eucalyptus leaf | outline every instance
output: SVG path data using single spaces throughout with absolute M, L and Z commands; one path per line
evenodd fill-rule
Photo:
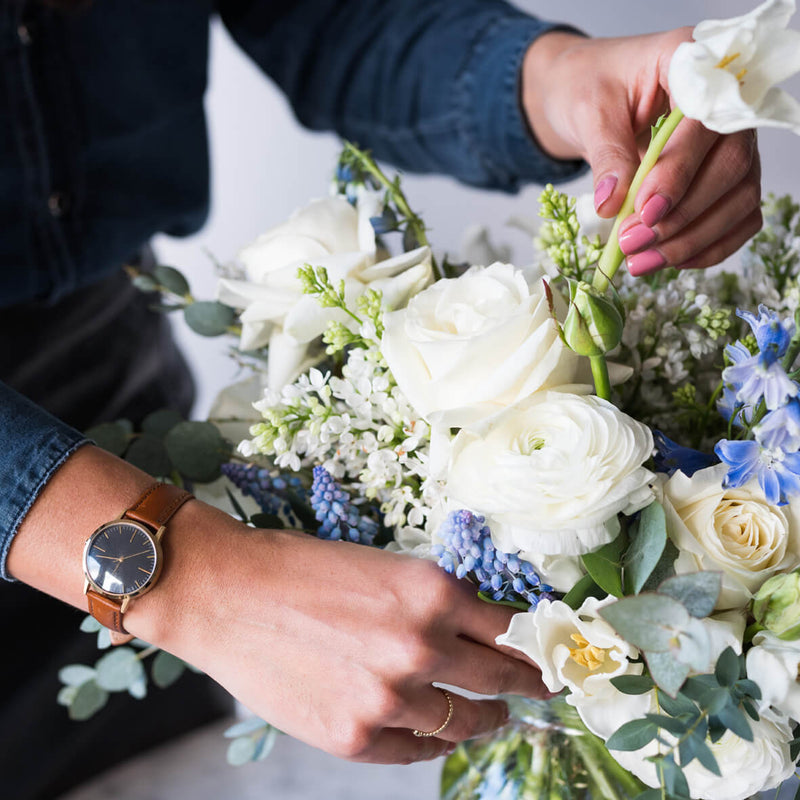
M 658 697 L 658 702 L 661 709 L 666 713 L 674 717 L 685 715 L 696 718 L 699 714 L 697 707 L 686 695 L 680 693 L 675 697 L 669 696 L 662 692 Z
M 665 550 L 667 539 L 666 521 L 663 508 L 657 500 L 642 510 L 633 530 L 630 543 L 623 562 L 625 588 L 626 594 L 639 594 L 656 568 Z
M 109 696 L 108 692 L 97 684 L 95 681 L 88 681 L 79 687 L 69 707 L 69 715 L 70 719 L 78 721 L 85 720 L 91 717 L 107 703 Z
M 129 434 L 124 425 L 118 422 L 106 422 L 92 427 L 85 432 L 86 437 L 95 442 L 97 446 L 117 456 L 122 456 L 127 448 L 129 440 Z
M 167 266 L 159 265 L 154 268 L 152 272 L 152 276 L 158 284 L 170 292 L 183 297 L 190 293 L 190 289 L 188 281 L 180 271 L 175 268 Z
M 236 738 L 253 734 L 262 729 L 270 727 L 268 723 L 259 717 L 253 716 L 236 723 L 228 728 L 223 732 L 223 736 L 227 738 Z
M 225 334 L 235 322 L 236 316 L 234 309 L 217 301 L 197 301 L 186 306 L 184 310 L 184 317 L 187 324 L 194 332 L 202 336 L 213 337 Z
M 677 637 L 677 644 L 671 648 L 673 655 L 678 661 L 691 667 L 694 672 L 702 672 L 707 669 L 711 656 L 711 640 L 707 629 L 700 620 L 694 617 L 690 617 L 687 624 Z
M 158 284 L 149 274 L 141 273 L 134 276 L 131 281 L 135 288 L 143 292 L 153 292 L 158 290 Z
M 688 626 L 690 618 L 688 612 L 682 604 L 666 596 L 653 593 L 643 593 L 639 595 L 624 597 L 600 609 L 600 614 L 624 639 L 640 649 L 655 652 L 666 652 L 675 646 L 678 634 Z
M 647 675 L 622 675 L 610 679 L 610 683 L 617 689 L 624 694 L 631 695 L 638 695 L 643 694 L 653 689 L 654 683 L 651 677 Z
M 110 629 L 101 626 L 97 633 L 97 648 L 101 650 L 107 649 L 111 647 Z
M 737 682 L 740 677 L 741 665 L 740 658 L 731 647 L 727 647 L 720 655 L 715 666 L 714 673 L 717 680 L 721 686 L 731 687 Z
M 680 797 L 690 797 L 688 784 L 682 770 L 674 761 L 671 757 L 667 756 L 662 760 L 664 781 L 665 787 L 670 794 Z
M 65 685 L 59 691 L 57 697 L 57 703 L 60 705 L 69 707 L 72 703 L 79 690 L 79 686 L 75 685 Z
M 244 736 L 232 740 L 227 750 L 227 760 L 230 765 L 237 766 L 253 761 L 256 754 L 257 742 L 251 736 Z
M 103 626 L 97 619 L 90 615 L 86 615 L 83 619 L 80 625 L 80 631 L 87 633 L 95 633 L 101 630 Z
M 607 594 L 595 582 L 591 576 L 587 574 L 581 577 L 577 582 L 561 600 L 574 610 L 577 610 L 588 597 L 595 597 L 602 600 Z
M 154 435 L 142 434 L 133 440 L 125 455 L 125 460 L 152 476 L 157 477 L 167 477 L 171 472 L 173 467 L 162 440 Z
M 627 546 L 627 535 L 623 531 L 611 542 L 591 553 L 583 554 L 582 559 L 583 565 L 596 584 L 608 594 L 618 597 L 623 596 L 622 573 L 622 556 Z
M 267 725 L 262 735 L 257 741 L 253 760 L 258 761 L 267 758 L 273 748 L 277 738 L 277 729 L 270 725 Z
M 687 766 L 693 759 L 697 759 L 704 767 L 717 776 L 722 775 L 715 757 L 705 741 L 705 737 L 694 735 L 690 735 L 682 741 L 679 748 L 680 758 L 682 766 Z
M 134 683 L 144 677 L 144 671 L 141 661 L 138 657 L 136 651 L 129 647 L 119 647 L 105 655 L 96 663 L 97 678 L 96 679 L 98 686 L 109 691 L 120 691 L 129 689 Z
M 58 675 L 60 681 L 68 686 L 79 686 L 87 681 L 96 678 L 96 670 L 85 665 L 76 664 L 64 666 L 59 672 Z
M 670 652 L 645 652 L 644 654 L 651 676 L 658 686 L 671 697 L 675 697 L 680 690 L 690 671 L 690 667 L 677 661 Z
M 209 482 L 220 476 L 220 466 L 230 457 L 230 446 L 212 423 L 199 421 L 184 421 L 174 426 L 163 439 L 168 455 L 179 472 L 192 480 L 200 482 Z
M 721 573 L 715 572 L 702 571 L 672 577 L 662 582 L 657 589 L 658 593 L 665 594 L 682 603 L 687 609 L 691 615 L 697 618 L 704 618 L 712 613 L 717 602 L 722 584 Z
M 753 741 L 753 735 L 751 727 L 746 716 L 740 709 L 729 704 L 714 715 L 722 724 L 736 735 L 747 741 Z
M 636 796 L 635 800 L 663 800 L 663 796 L 662 792 L 660 788 L 652 788 L 648 789 Z
M 155 656 L 151 666 L 151 676 L 155 684 L 160 688 L 166 688 L 175 682 L 182 675 L 186 668 L 185 663 L 180 659 L 165 651 L 160 651 Z
M 183 416 L 176 409 L 164 408 L 155 411 L 147 415 L 142 422 L 141 429 L 143 433 L 150 434 L 157 437 L 162 438 L 177 424 L 183 421 Z
M 677 736 L 681 736 L 686 733 L 688 726 L 688 722 L 663 714 L 645 714 L 645 718 L 654 724 L 659 728 L 663 729 Z
M 674 564 L 679 555 L 679 551 L 673 542 L 668 539 L 661 557 L 658 563 L 643 587 L 642 591 L 656 591 L 658 586 L 665 580 L 675 575 Z
M 636 719 L 625 723 L 606 740 L 606 745 L 609 750 L 630 751 L 635 751 L 647 745 L 656 737 L 658 730 L 658 725 L 647 719 Z
M 143 673 L 141 677 L 128 686 L 128 691 L 130 695 L 136 699 L 144 699 L 147 694 L 147 680 Z

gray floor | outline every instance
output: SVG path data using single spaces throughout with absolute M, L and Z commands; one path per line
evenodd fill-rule
M 151 754 L 134 759 L 97 778 L 83 787 L 63 796 L 58 800 L 222 800 L 317 800 L 437 800 L 441 760 L 408 766 L 379 766 L 347 763 L 306 746 L 286 736 L 280 736 L 271 754 L 265 761 L 240 767 L 229 767 L 224 759 L 227 742 L 221 734 L 230 722 L 210 726 Z

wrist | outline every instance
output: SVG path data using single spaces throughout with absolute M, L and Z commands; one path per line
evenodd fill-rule
M 560 66 L 567 63 L 575 46 L 586 42 L 586 36 L 566 31 L 553 31 L 540 36 L 530 45 L 523 60 L 521 82 L 521 104 L 529 126 L 540 147 L 551 157 L 559 159 L 576 159 L 584 156 L 577 143 L 558 133 L 566 127 L 558 124 L 558 110 L 552 102 L 553 92 L 568 92 L 568 87 L 554 77 L 561 71 Z

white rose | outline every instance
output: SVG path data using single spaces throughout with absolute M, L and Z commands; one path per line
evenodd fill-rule
M 674 566 L 679 574 L 701 570 L 722 571 L 724 584 L 717 605 L 718 609 L 741 607 L 747 604 L 764 581 L 775 573 L 792 570 L 800 564 L 800 529 L 796 501 L 780 508 L 769 504 L 756 480 L 736 489 L 723 488 L 722 483 L 727 467 L 722 463 L 696 472 L 691 478 L 678 471 L 663 485 L 663 499 L 669 534 L 681 552 Z
M 784 641 L 768 631 L 756 633 L 753 639 L 753 646 L 748 652 L 746 658 L 747 676 L 758 684 L 761 690 L 760 711 L 772 706 L 779 711 L 795 720 L 800 721 L 800 685 L 798 679 L 800 664 L 800 640 Z
M 361 197 L 358 211 L 343 198 L 338 196 L 316 200 L 293 213 L 288 221 L 265 232 L 238 254 L 245 271 L 245 280 L 221 279 L 218 286 L 218 300 L 241 310 L 242 332 L 240 346 L 247 351 L 270 344 L 269 387 L 278 390 L 307 366 L 308 344 L 321 335 L 330 319 L 348 320 L 341 310 L 320 307 L 315 299 L 304 294 L 297 276 L 298 268 L 306 264 L 326 268 L 334 286 L 344 279 L 348 302 L 352 301 L 369 286 L 383 292 L 385 305 L 395 307 L 404 304 L 410 295 L 424 288 L 433 278 L 429 247 L 423 247 L 396 257 L 379 261 L 375 238 L 369 219 L 377 211 L 372 196 Z
M 601 398 L 556 392 L 540 392 L 495 415 L 459 432 L 453 443 L 446 492 L 449 497 L 486 518 L 497 547 L 502 551 L 552 555 L 578 555 L 595 549 L 613 539 L 618 531 L 617 513 L 631 514 L 649 504 L 654 496 L 648 482 L 654 477 L 642 464 L 650 455 L 654 444 L 649 429 Z
M 580 360 L 561 341 L 540 281 L 529 285 L 521 271 L 508 264 L 495 263 L 487 267 L 473 267 L 458 278 L 441 280 L 415 296 L 406 308 L 386 315 L 382 352 L 398 384 L 419 414 L 428 418 L 435 413 L 445 426 L 461 426 L 510 405 L 540 389 L 573 384 L 585 378 L 579 375 Z

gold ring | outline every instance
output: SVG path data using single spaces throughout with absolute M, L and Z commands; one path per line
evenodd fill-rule
M 448 709 L 446 717 L 443 723 L 437 728 L 431 731 L 421 731 L 415 728 L 412 732 L 415 737 L 432 737 L 437 735 L 444 731 L 450 723 L 452 719 L 454 710 L 454 706 L 451 694 L 446 690 L 440 687 L 434 687 L 439 689 L 447 701 L 448 705 Z

